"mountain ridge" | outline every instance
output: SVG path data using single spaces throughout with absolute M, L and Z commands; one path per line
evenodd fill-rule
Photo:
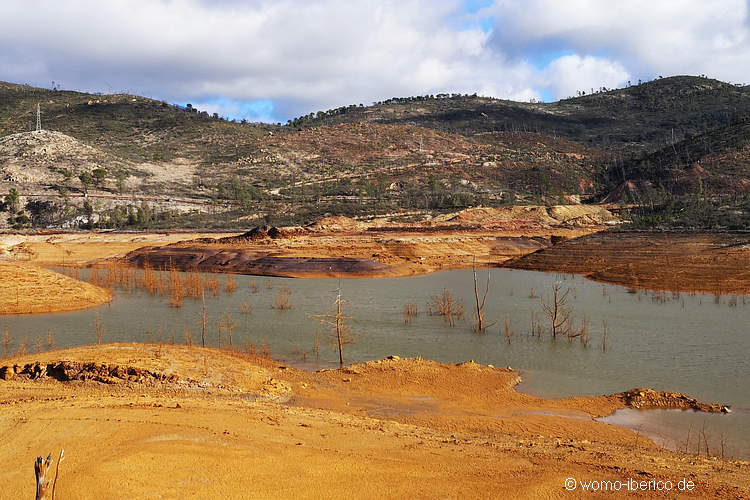
M 306 223 L 324 216 L 407 213 L 422 217 L 478 205 L 493 206 L 518 203 L 547 204 L 603 200 L 612 202 L 664 204 L 670 196 L 682 197 L 696 193 L 696 178 L 705 179 L 702 190 L 712 198 L 747 196 L 750 174 L 742 160 L 745 129 L 740 127 L 722 162 L 703 166 L 711 175 L 698 172 L 676 175 L 686 167 L 640 168 L 644 164 L 666 165 L 681 147 L 689 158 L 695 155 L 699 144 L 713 144 L 722 131 L 750 117 L 750 89 L 702 77 L 675 76 L 614 90 L 606 89 L 551 103 L 526 103 L 457 94 L 390 99 L 367 107 L 351 105 L 293 120 L 285 126 L 231 122 L 192 108 L 125 94 L 99 95 L 0 83 L 0 137 L 32 128 L 37 103 L 41 103 L 42 127 L 59 131 L 82 145 L 66 159 L 41 161 L 20 146 L 0 157 L 6 176 L 0 179 L 0 193 L 15 187 L 24 193 L 44 191 L 48 197 L 56 193 L 97 190 L 102 199 L 125 193 L 133 200 L 180 197 L 198 201 L 172 210 L 168 203 L 158 209 L 159 216 L 137 217 L 132 214 L 150 211 L 148 206 L 102 204 L 86 209 L 101 213 L 100 224 L 120 227 L 126 219 L 139 225 L 165 225 L 234 227 L 252 222 Z M 81 180 L 98 168 L 107 170 L 101 184 L 91 187 Z M 17 171 L 34 168 L 40 183 L 25 182 Z M 83 162 L 87 146 L 104 154 L 98 161 Z M 80 217 L 83 207 L 74 205 L 70 216 Z M 17 174 L 6 175 L 11 166 Z

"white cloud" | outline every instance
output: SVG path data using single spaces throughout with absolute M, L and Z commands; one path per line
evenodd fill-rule
M 630 76 L 626 70 L 619 63 L 603 58 L 589 56 L 583 57 L 576 55 L 566 55 L 553 60 L 545 72 L 547 87 L 554 90 L 555 95 L 563 97 L 574 96 L 579 89 L 589 93 L 591 88 L 597 90 L 601 87 L 614 88 L 622 86 L 626 83 Z
M 626 1 L 584 0 L 568 0 L 564 2 L 545 0 L 498 0 L 484 11 L 500 19 L 492 43 L 496 48 L 510 52 L 519 57 L 553 48 L 572 51 L 580 55 L 597 55 L 617 62 L 633 74 L 645 77 L 679 74 L 704 74 L 731 81 L 741 81 L 747 78 L 747 63 L 750 59 L 750 29 L 747 0 L 630 0 Z
M 0 59 L 0 79 L 43 83 L 56 79 L 68 87 L 127 90 L 183 101 L 220 96 L 230 99 L 275 99 L 299 112 L 397 96 L 432 93 L 441 91 L 474 92 L 481 88 L 497 88 L 508 97 L 531 92 L 531 75 L 523 75 L 523 62 L 504 63 L 496 52 L 486 48 L 487 36 L 479 27 L 459 29 L 447 20 L 462 16 L 458 0 L 360 1 L 323 0 L 318 2 L 282 1 L 230 2 L 119 0 L 100 2 L 80 0 L 38 1 L 31 10 L 26 1 L 4 0 L 0 28 L 0 53 L 10 54 L 7 61 Z M 507 73 L 517 76 L 514 81 L 494 86 Z M 37 61 L 38 65 L 21 66 L 18 61 Z
M 28 0 L 3 0 L 0 21 L 0 80 L 49 85 L 53 79 L 68 88 L 139 93 L 176 102 L 228 102 L 272 100 L 276 116 L 286 117 L 315 110 L 400 96 L 446 92 L 464 92 L 526 100 L 545 91 L 562 98 L 580 88 L 619 85 L 626 79 L 683 73 L 703 73 L 733 81 L 743 81 L 750 56 L 750 27 L 746 0 L 612 0 L 499 0 L 475 14 L 464 13 L 462 0 L 107 0 L 36 0 L 31 8 Z M 477 21 L 493 15 L 496 25 L 489 33 L 482 30 Z M 557 53 L 557 59 L 543 58 L 549 66 L 540 68 L 536 56 Z

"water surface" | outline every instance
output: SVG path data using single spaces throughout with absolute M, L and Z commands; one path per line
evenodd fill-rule
M 736 411 L 731 417 L 711 416 L 713 433 L 730 432 L 735 442 L 750 435 L 750 392 L 746 388 L 750 367 L 750 347 L 750 298 L 707 295 L 632 293 L 623 287 L 596 283 L 577 276 L 518 270 L 494 269 L 485 314 L 492 326 L 483 333 L 472 332 L 474 291 L 471 270 L 455 270 L 414 277 L 370 279 L 302 279 L 235 276 L 238 287 L 234 293 L 207 298 L 208 321 L 207 342 L 216 346 L 219 318 L 230 313 L 234 345 L 266 342 L 274 357 L 308 367 L 336 366 L 338 357 L 330 341 L 330 329 L 312 316 L 329 314 L 339 286 L 357 341 L 345 347 L 345 362 L 356 362 L 394 355 L 425 358 L 454 363 L 467 360 L 520 369 L 524 380 L 520 390 L 547 397 L 613 393 L 640 386 L 687 393 L 701 400 L 732 405 Z M 104 330 L 104 342 L 158 341 L 183 343 L 185 329 L 190 331 L 194 342 L 200 342 L 201 301 L 186 298 L 182 308 L 169 307 L 167 297 L 150 295 L 142 290 L 131 293 L 116 290 L 114 302 L 88 310 L 44 315 L 0 317 L 0 328 L 7 328 L 15 339 L 27 338 L 33 351 L 37 334 L 44 339 L 51 330 L 58 348 L 94 343 L 97 317 Z M 549 300 L 552 284 L 557 281 L 570 290 L 568 304 L 579 328 L 586 317 L 591 337 L 586 347 L 580 340 L 552 339 L 546 331 L 541 338 L 531 332 L 534 321 L 546 329 L 548 324 L 540 306 L 541 298 Z M 465 307 L 464 317 L 451 327 L 443 318 L 426 314 L 429 298 L 447 288 Z M 290 289 L 292 308 L 284 311 L 272 308 L 281 285 Z M 420 313 L 405 325 L 403 311 L 405 302 L 416 302 Z M 246 301 L 252 308 L 251 315 L 241 312 Z M 689 418 L 669 416 L 682 423 Z M 251 282 L 257 286 L 257 294 L 251 291 Z M 479 273 L 481 282 L 487 274 L 484 270 Z M 511 340 L 505 335 L 506 320 Z

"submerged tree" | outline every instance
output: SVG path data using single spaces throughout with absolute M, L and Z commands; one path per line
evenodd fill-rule
M 236 327 L 236 322 L 232 318 L 230 313 L 228 309 L 226 309 L 223 315 L 220 315 L 218 326 L 219 330 L 219 347 L 221 347 L 222 339 L 222 331 L 227 334 L 228 345 L 232 348 L 233 344 L 232 330 Z
M 324 324 L 330 326 L 331 339 L 337 350 L 339 355 L 340 366 L 343 366 L 344 362 L 343 350 L 345 345 L 354 343 L 356 339 L 347 323 L 353 317 L 344 315 L 342 306 L 345 302 L 342 298 L 340 284 L 336 296 L 331 308 L 332 313 L 325 315 L 311 315 L 311 317 Z
M 552 288 L 553 294 L 551 303 L 545 302 L 544 297 L 540 299 L 542 309 L 551 323 L 551 332 L 554 339 L 559 334 L 564 334 L 568 332 L 570 328 L 570 318 L 571 312 L 567 305 L 568 296 L 570 292 L 570 288 L 564 288 L 560 282 L 555 282 Z
M 205 293 L 202 287 L 201 290 L 201 298 L 202 302 L 201 317 L 201 324 L 202 328 L 201 335 L 201 343 L 202 347 L 206 348 L 206 333 L 207 313 L 205 299 Z
M 476 269 L 476 259 L 474 256 L 473 265 L 473 276 L 475 300 L 475 317 L 474 330 L 480 332 L 484 332 L 489 325 L 486 322 L 484 318 L 484 309 L 490 286 L 490 270 L 488 267 L 488 271 L 486 285 L 481 301 L 480 300 L 478 289 L 478 281 Z
M 450 326 L 455 326 L 455 320 L 463 317 L 464 306 L 462 301 L 459 299 L 455 299 L 447 288 L 444 288 L 442 294 L 433 294 L 430 298 L 428 305 L 428 314 L 442 316 L 446 322 L 448 322 Z

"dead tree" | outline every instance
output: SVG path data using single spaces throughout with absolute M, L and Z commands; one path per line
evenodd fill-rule
M 352 319 L 351 317 L 343 314 L 342 306 L 345 301 L 341 298 L 341 290 L 339 285 L 336 298 L 332 305 L 332 311 L 335 311 L 335 314 L 322 315 L 311 315 L 311 317 L 322 323 L 330 326 L 334 344 L 338 351 L 340 366 L 344 364 L 343 350 L 345 345 L 352 344 L 356 340 L 351 331 L 346 321 Z
M 36 500 L 54 500 L 56 483 L 59 471 L 59 466 L 64 458 L 64 449 L 61 449 L 55 471 L 54 481 L 50 476 L 49 472 L 53 462 L 51 452 L 46 459 L 40 456 L 36 458 L 34 465 L 36 480 Z M 53 483 L 50 490 L 50 482 Z
M 455 319 L 463 317 L 464 307 L 462 300 L 455 300 L 450 292 L 447 288 L 444 288 L 442 294 L 435 294 L 430 297 L 430 301 L 428 304 L 428 314 L 441 316 L 448 322 L 450 326 L 455 326 Z
M 559 334 L 565 334 L 569 329 L 571 312 L 567 305 L 567 301 L 570 290 L 569 288 L 563 288 L 561 282 L 556 282 L 553 286 L 553 295 L 551 304 L 546 303 L 543 298 L 540 299 L 541 307 L 551 323 L 551 331 L 554 339 Z
M 484 332 L 490 325 L 485 322 L 483 313 L 490 286 L 490 269 L 488 268 L 487 280 L 485 290 L 482 299 L 480 300 L 478 289 L 478 282 L 476 268 L 476 259 L 474 256 L 473 265 L 473 275 L 475 299 L 475 319 L 474 330 L 480 332 Z
M 206 323 L 207 319 L 205 299 L 205 294 L 203 289 L 201 289 L 202 309 L 202 314 L 201 318 L 202 326 L 202 347 L 206 348 L 205 347 L 205 341 Z
M 226 309 L 222 317 L 220 315 L 219 326 L 219 336 L 221 339 L 221 331 L 222 329 L 227 333 L 229 346 L 233 346 L 232 331 L 236 326 L 236 322 L 234 322 L 228 309 Z

